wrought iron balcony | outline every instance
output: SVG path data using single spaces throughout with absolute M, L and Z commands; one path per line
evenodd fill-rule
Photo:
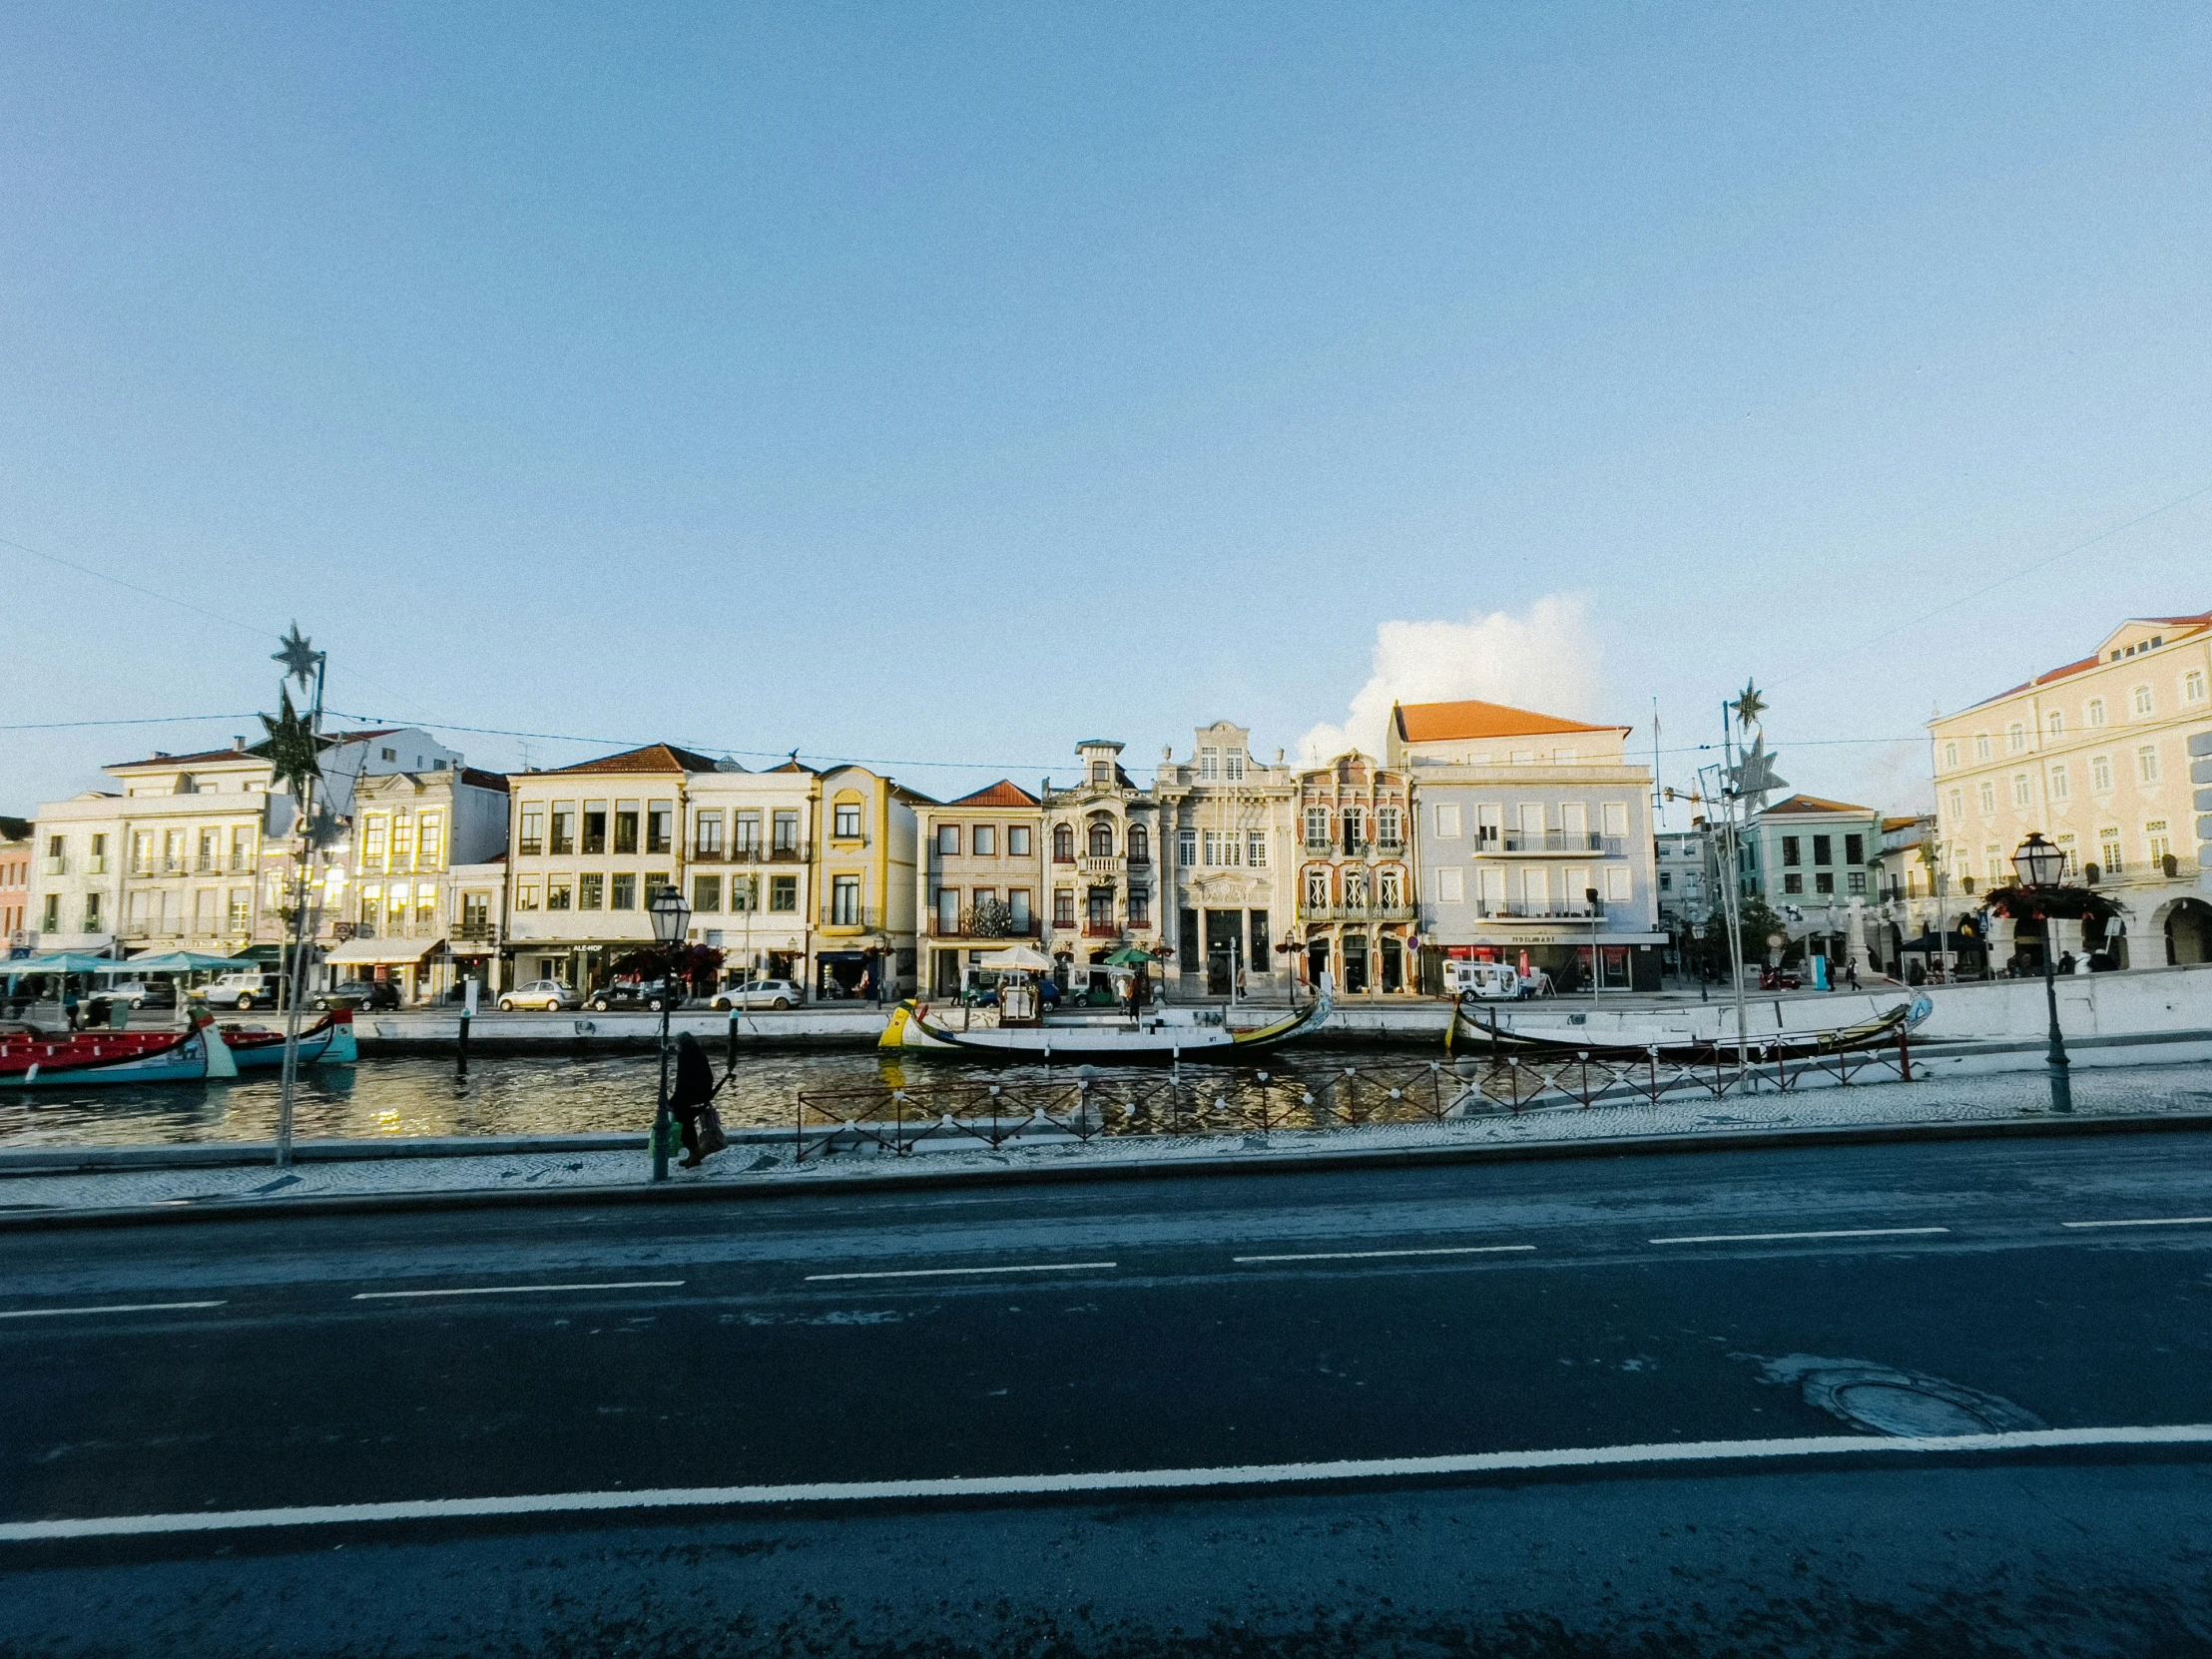
M 928 935 L 937 938 L 995 939 L 1025 939 L 1038 937 L 1040 929 L 1039 919 L 1033 915 L 1020 921 L 1002 919 L 988 924 L 991 931 L 978 930 L 972 911 L 963 912 L 955 918 L 947 918 L 932 909 L 926 914 L 925 924 Z
M 1507 830 L 1502 836 L 1502 852 L 1510 854 L 1578 854 L 1608 856 L 1624 856 L 1626 848 L 1626 838 L 1587 831 L 1527 831 Z M 1478 847 L 1478 851 L 1495 851 L 1499 847 Z

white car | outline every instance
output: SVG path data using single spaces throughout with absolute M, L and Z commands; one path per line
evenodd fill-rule
M 211 1005 L 247 1011 L 259 1006 L 275 1007 L 278 1001 L 278 975 L 272 973 L 246 971 L 222 975 L 201 993 Z
M 716 1010 L 749 1009 L 765 1007 L 779 1010 L 791 1008 L 803 1000 L 797 984 L 784 980 L 750 980 L 727 985 L 712 998 L 710 1006 Z
M 517 986 L 500 995 L 497 1005 L 500 1010 L 533 1009 L 545 1011 L 561 1011 L 582 1006 L 582 998 L 574 989 L 552 979 L 541 979 Z
M 151 1001 L 155 1007 L 175 1008 L 177 1001 L 175 985 L 165 981 L 123 981 L 111 985 L 105 993 L 111 1000 L 125 1001 L 133 1009 L 143 1008 Z

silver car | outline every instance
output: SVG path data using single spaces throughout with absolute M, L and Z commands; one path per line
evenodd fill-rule
M 552 979 L 540 979 L 517 986 L 500 995 L 497 1005 L 500 1010 L 533 1009 L 544 1011 L 561 1011 L 582 1007 L 582 996 L 572 988 Z
M 785 980 L 749 980 L 727 985 L 711 999 L 711 1007 L 718 1010 L 769 1008 L 780 1010 L 793 1007 L 803 1000 L 799 987 L 795 983 Z

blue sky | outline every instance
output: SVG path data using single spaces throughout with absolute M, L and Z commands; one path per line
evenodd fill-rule
M 459 726 L 882 760 L 932 794 L 1068 765 L 1077 737 L 1118 734 L 1141 765 L 1216 717 L 1248 722 L 1263 753 L 1347 719 L 1372 678 L 1641 723 L 1659 698 L 1669 744 L 1709 739 L 1717 701 L 1752 674 L 1773 688 L 1769 734 L 1796 786 L 1907 806 L 1926 752 L 1812 742 L 1892 736 L 2086 650 L 2119 617 L 2212 608 L 2212 493 L 2021 578 L 2013 573 L 2212 484 L 2212 14 L 2199 7 L 583 7 L 18 6 L 0 16 L 0 492 L 7 725 L 208 714 L 207 725 L 0 733 L 0 811 L 94 784 L 98 762 L 220 744 L 274 698 L 271 635 L 293 617 L 333 654 L 333 707 L 433 725 L 483 766 L 521 765 L 521 744 Z M 1387 623 L 1467 624 L 1419 631 L 1440 657 L 1377 663 Z M 559 765 L 606 746 L 535 740 L 526 758 Z M 29 548 L 188 603 L 167 604 L 21 551 Z M 1484 660 L 1501 626 L 1525 649 Z

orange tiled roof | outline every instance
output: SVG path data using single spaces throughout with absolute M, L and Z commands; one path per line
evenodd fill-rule
M 1968 706 L 1974 708 L 2001 701 L 2027 691 L 2099 666 L 2109 659 L 2093 654 L 2087 657 L 2040 674 L 2020 684 Z M 2170 627 L 2212 627 L 2212 611 L 2189 616 L 2132 618 L 2127 621 Z
M 651 745 L 570 767 L 551 769 L 533 776 L 588 774 L 638 774 L 717 771 L 718 763 L 710 757 L 663 743 Z
M 1763 815 L 1832 813 L 1837 814 L 1871 814 L 1872 809 L 1799 794 L 1791 797 L 1779 804 L 1763 810 Z
M 1038 798 L 1006 780 L 1002 780 L 986 788 L 948 803 L 950 807 L 967 808 L 1032 808 L 1041 805 Z
M 1629 732 L 1631 727 L 1585 724 L 1479 700 L 1396 705 L 1392 714 L 1401 740 L 1413 743 L 1582 733 Z

